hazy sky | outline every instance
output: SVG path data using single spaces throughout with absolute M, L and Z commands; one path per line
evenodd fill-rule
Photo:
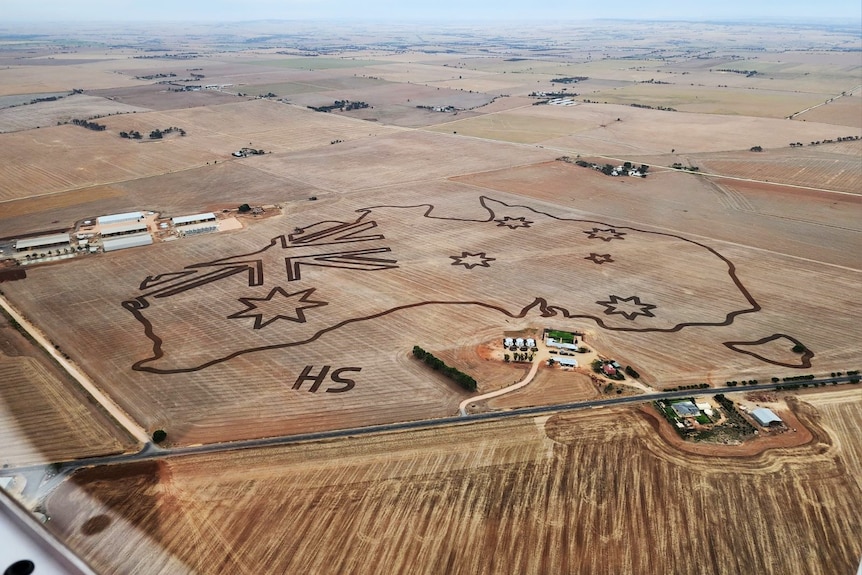
M 14 21 L 45 22 L 67 20 L 120 21 L 184 20 L 209 21 L 239 21 L 259 19 L 340 19 L 457 20 L 476 19 L 517 20 L 534 19 L 569 20 L 601 18 L 687 19 L 774 19 L 778 20 L 839 19 L 856 22 L 862 20 L 862 2 L 857 0 L 734 0 L 687 2 L 676 0 L 617 0 L 613 2 L 598 0 L 562 0 L 538 2 L 531 0 L 206 0 L 0 0 L 0 25 Z

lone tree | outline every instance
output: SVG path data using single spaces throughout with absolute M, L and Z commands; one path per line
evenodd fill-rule
M 251 211 L 251 207 L 246 202 L 238 207 L 238 211 L 241 213 L 245 213 Z
M 152 437 L 154 443 L 160 444 L 166 439 L 167 435 L 165 431 L 161 429 L 157 429 L 157 430 L 153 432 Z

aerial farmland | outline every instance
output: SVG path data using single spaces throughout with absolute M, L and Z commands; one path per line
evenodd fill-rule
M 553 41 L 522 31 L 515 42 L 479 28 L 437 29 L 407 42 L 398 29 L 338 29 L 328 36 L 279 37 L 262 21 L 213 36 L 204 24 L 193 35 L 142 26 L 121 41 L 92 24 L 75 45 L 59 34 L 0 44 L 0 140 L 6 156 L 0 175 L 0 435 L 9 446 L 0 456 L 5 487 L 97 572 L 156 574 L 193 573 L 851 573 L 862 556 L 856 503 L 862 498 L 862 457 L 854 433 L 862 419 L 859 381 L 862 304 L 862 68 L 854 29 L 814 27 L 797 39 L 785 27 L 637 24 L 625 34 L 605 23 L 553 28 Z M 757 49 L 737 44 L 737 35 L 757 40 Z

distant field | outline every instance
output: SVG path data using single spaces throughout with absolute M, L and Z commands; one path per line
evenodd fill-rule
M 766 147 L 787 147 L 790 141 L 809 142 L 845 132 L 850 136 L 854 128 L 839 128 L 826 124 L 804 123 L 773 119 L 666 112 L 621 106 L 582 103 L 574 106 L 531 106 L 448 123 L 444 126 L 428 128 L 435 131 L 456 132 L 461 135 L 525 143 L 537 143 L 571 154 L 639 154 L 711 152 L 729 150 L 746 150 L 755 145 Z
M 347 68 L 356 68 L 379 65 L 385 62 L 371 59 L 369 60 L 352 58 L 348 59 L 320 57 L 308 57 L 306 58 L 273 59 L 246 61 L 247 64 L 309 70 L 321 70 Z
M 76 94 L 51 102 L 44 102 L 0 110 L 0 133 L 31 129 L 41 127 L 47 127 L 68 122 L 74 119 L 88 119 L 98 116 L 148 111 L 147 109 L 114 102 L 107 99 L 80 94 Z
M 857 157 L 850 156 L 835 158 L 815 154 L 807 155 L 803 149 L 796 149 L 796 154 L 782 153 L 776 158 L 772 153 L 751 154 L 734 158 L 722 157 L 704 159 L 701 170 L 722 175 L 822 189 L 839 191 L 862 195 L 862 168 Z
M 678 451 L 658 437 L 646 416 L 633 409 L 601 410 L 369 437 L 223 455 L 177 458 L 166 462 L 80 471 L 48 500 L 49 526 L 99 570 L 121 563 L 123 570 L 145 574 L 265 569 L 275 571 L 458 573 L 678 573 L 719 574 L 853 571 L 862 550 L 856 533 L 862 455 L 855 437 L 862 413 L 858 394 L 831 401 L 826 397 L 798 406 L 797 417 L 815 435 L 811 443 L 741 458 L 695 455 Z M 691 560 L 708 540 L 710 552 Z M 113 528 L 94 530 L 100 518 Z M 685 537 L 668 526 L 685 526 Z M 653 549 L 663 550 L 656 562 Z
M 819 122 L 827 124 L 832 124 L 857 128 L 862 128 L 862 94 L 858 93 L 851 96 L 839 98 L 827 104 L 815 108 L 797 116 L 793 119 L 799 120 Z
M 328 114 L 317 113 L 280 103 L 259 100 L 205 108 L 120 115 L 98 120 L 109 128 L 104 132 L 95 132 L 72 124 L 0 136 L 0 143 L 9 147 L 9 166 L 0 176 L 0 201 L 22 199 L 27 197 L 73 190 L 77 188 L 139 179 L 198 167 L 219 161 L 232 160 L 231 152 L 248 145 L 271 152 L 282 152 L 329 145 L 334 139 L 349 140 L 389 132 L 394 129 Z M 148 135 L 153 129 L 164 129 L 173 126 L 187 130 L 187 136 L 172 135 L 160 141 L 149 140 Z M 119 138 L 119 131 L 140 131 L 145 139 L 138 141 Z
M 771 91 L 763 90 L 717 89 L 713 87 L 697 87 L 674 85 L 638 84 L 595 93 L 588 96 L 590 100 L 614 104 L 628 105 L 633 104 L 668 107 L 687 112 L 706 114 L 718 114 L 778 118 L 783 118 L 830 98 L 832 94 L 826 93 L 815 94 Z

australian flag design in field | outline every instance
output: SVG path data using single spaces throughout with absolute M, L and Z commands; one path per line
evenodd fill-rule
M 602 329 L 641 332 L 674 332 L 689 326 L 728 326 L 737 315 L 761 309 L 736 276 L 734 264 L 714 249 L 676 235 L 554 215 L 481 196 L 476 218 L 453 217 L 430 205 L 372 207 L 359 210 L 356 219 L 319 222 L 273 238 L 259 250 L 150 275 L 139 284 L 139 292 L 122 304 L 142 326 L 141 334 L 152 342 L 152 355 L 135 362 L 133 369 L 161 373 L 196 371 L 245 353 L 305 345 L 356 321 L 384 321 L 387 315 L 418 306 L 449 308 L 479 305 L 499 312 L 501 323 L 508 317 L 556 317 L 592 323 Z

